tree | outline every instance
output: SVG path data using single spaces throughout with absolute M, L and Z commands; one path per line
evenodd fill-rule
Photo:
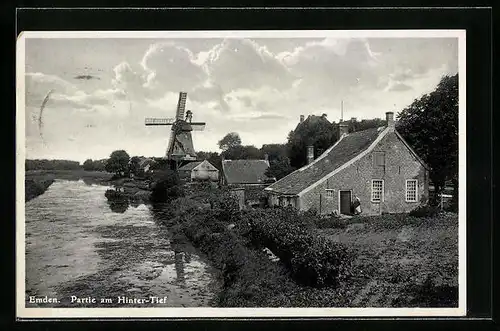
M 230 147 L 230 148 L 221 153 L 224 157 L 226 159 L 236 160 L 241 159 L 263 159 L 263 153 L 259 149 L 252 145 L 248 145 L 244 146 L 240 145 Z
M 114 173 L 119 176 L 123 176 L 128 172 L 128 168 L 130 157 L 126 151 L 122 150 L 119 150 L 112 152 L 109 158 L 106 163 L 105 168 L 106 172 Z
M 324 151 L 337 141 L 338 127 L 330 122 L 325 117 L 319 116 L 310 116 L 299 124 L 294 131 L 289 132 L 287 147 L 288 147 L 288 156 L 290 159 L 290 165 L 295 168 L 299 168 L 303 166 L 307 163 L 307 146 L 312 145 L 316 151 L 320 150 Z
M 82 164 L 84 170 L 87 171 L 93 171 L 94 169 L 94 163 L 92 159 L 87 159 L 83 164 L 83 166 Z
M 225 151 L 231 148 L 241 145 L 241 139 L 238 133 L 234 132 L 233 132 L 226 134 L 218 143 L 220 149 L 224 151 Z
M 107 162 L 107 159 L 102 159 L 100 160 L 94 160 L 93 163 L 93 167 L 94 171 L 105 171 L 105 166 Z
M 295 170 L 290 164 L 289 159 L 286 157 L 278 157 L 280 158 L 270 159 L 269 161 L 270 165 L 268 169 L 266 170 L 265 174 L 267 177 L 276 178 L 276 180 L 278 180 L 284 177 L 289 174 Z
M 423 96 L 396 115 L 398 120 L 397 129 L 415 151 L 430 167 L 429 176 L 435 187 L 436 196 L 441 193 L 447 180 L 452 180 L 456 193 L 458 188 L 458 74 L 451 76 L 444 76 L 434 91 Z M 457 204 L 457 194 L 454 194 L 454 204 Z
M 164 170 L 154 176 L 158 178 L 158 180 L 155 180 L 156 184 L 153 189 L 150 198 L 153 203 L 162 203 L 169 202 L 179 197 L 184 196 L 184 192 L 179 178 L 178 173 L 172 170 Z
M 220 155 L 216 152 L 206 152 L 200 151 L 198 152 L 197 153 L 197 159 L 201 161 L 206 160 L 216 167 L 219 171 L 222 171 L 222 166 L 221 159 Z
M 288 158 L 287 152 L 287 148 L 286 144 L 263 144 L 261 150 L 262 155 L 267 154 L 270 161 L 271 160 L 275 160 L 279 158 Z
M 374 119 L 364 119 L 360 121 L 358 121 L 355 119 L 351 119 L 348 123 L 348 129 L 349 133 L 359 131 L 367 130 L 367 129 L 380 127 L 386 125 L 386 120 L 378 119 L 380 118 L 376 118 Z
M 130 159 L 129 168 L 130 173 L 134 174 L 135 176 L 139 175 L 140 169 L 140 158 L 137 156 L 135 156 Z

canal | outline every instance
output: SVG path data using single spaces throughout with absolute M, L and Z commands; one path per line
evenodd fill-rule
M 216 271 L 210 267 L 204 257 L 190 245 L 177 245 L 173 243 L 167 228 L 154 218 L 150 206 L 139 204 L 132 205 L 128 202 L 112 202 L 107 200 L 104 194 L 109 187 L 76 181 L 56 180 L 45 193 L 26 203 L 25 229 L 26 233 L 26 307 L 213 307 L 220 285 Z M 57 303 L 30 303 L 30 297 L 40 298 L 45 296 L 58 299 Z M 96 299 L 94 303 L 89 302 L 88 298 Z

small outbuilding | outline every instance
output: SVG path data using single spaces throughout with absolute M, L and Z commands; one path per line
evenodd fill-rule
M 207 160 L 202 161 L 197 161 L 188 163 L 182 166 L 178 169 L 180 178 L 187 179 L 193 181 L 205 181 L 207 180 L 217 182 L 219 179 L 219 170 Z
M 269 167 L 269 162 L 266 155 L 265 159 L 259 160 L 223 160 L 222 163 L 223 174 L 221 180 L 222 185 L 229 187 L 233 195 L 237 197 L 241 209 L 248 207 L 255 207 L 263 205 L 262 200 L 265 196 L 263 189 L 271 183 L 275 182 L 275 179 L 266 176 L 266 172 Z

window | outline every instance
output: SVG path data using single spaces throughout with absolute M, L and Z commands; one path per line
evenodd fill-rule
M 373 157 L 374 166 L 381 167 L 385 166 L 385 152 L 374 152 Z
M 382 202 L 383 200 L 384 185 L 384 181 L 382 180 L 372 180 L 372 184 L 371 199 L 372 202 Z
M 329 198 L 333 198 L 334 196 L 334 190 L 332 189 L 326 189 L 326 197 Z
M 406 197 L 406 202 L 417 202 L 417 192 L 418 184 L 416 179 L 409 179 L 411 180 L 406 180 L 406 191 L 405 195 Z

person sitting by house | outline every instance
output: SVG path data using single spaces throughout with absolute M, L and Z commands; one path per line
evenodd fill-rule
M 361 212 L 360 199 L 356 196 L 355 195 L 354 200 L 352 206 L 354 216 L 355 215 L 359 215 Z

